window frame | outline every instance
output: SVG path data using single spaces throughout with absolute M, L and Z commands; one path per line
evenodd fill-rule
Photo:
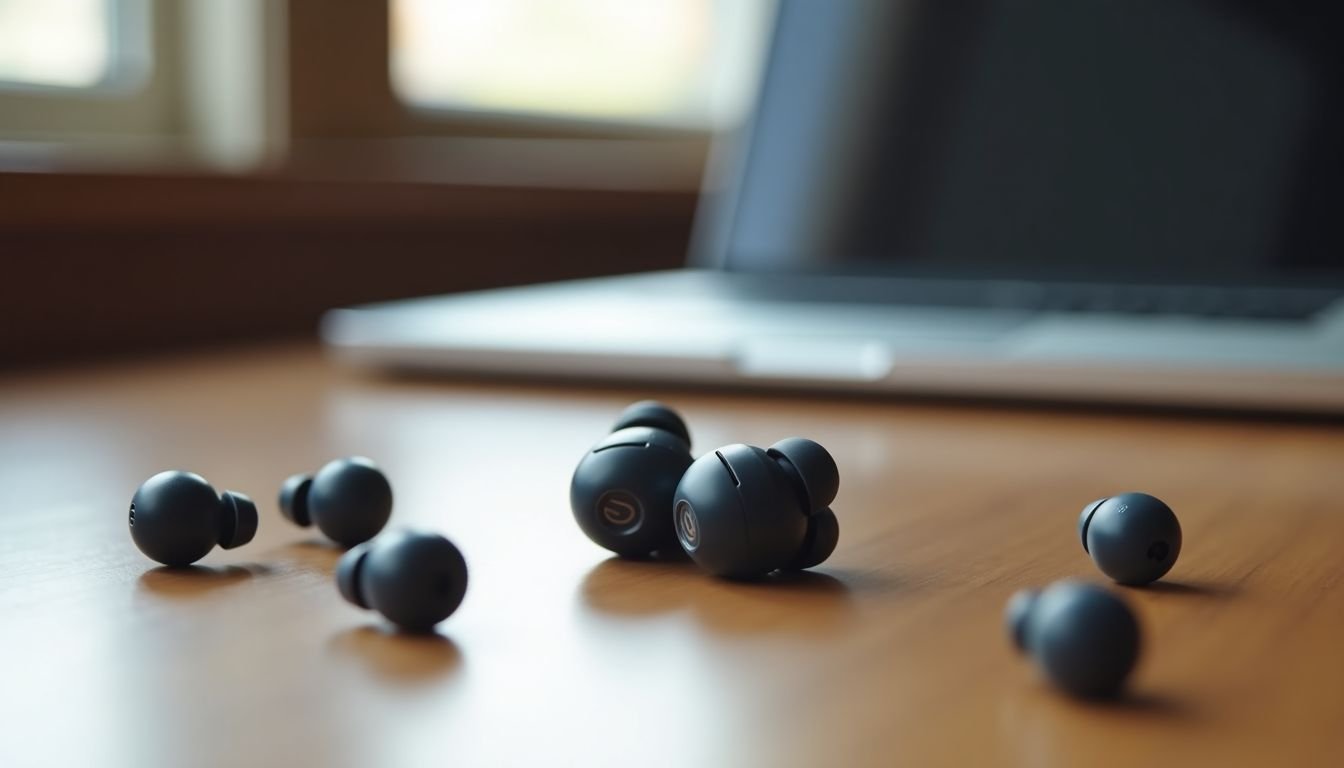
M 113 10 L 111 18 L 113 24 L 110 69 L 101 80 L 88 86 L 47 85 L 0 79 L 0 132 L 10 141 L 22 141 L 34 137 L 58 136 L 61 141 L 89 140 L 77 130 L 80 125 L 98 124 L 100 132 L 128 137 L 161 134 L 170 120 L 175 93 L 181 88 L 177 67 L 161 65 L 174 57 L 177 38 L 170 32 L 180 23 L 179 4 L 153 0 L 104 0 Z
M 714 135 L 709 127 L 529 113 L 467 110 L 426 106 L 403 100 L 395 90 L 391 73 L 391 8 L 388 2 L 333 3 L 326 0 L 228 0 L 251 27 L 234 33 L 235 56 L 260 54 L 254 82 L 257 93 L 238 104 L 217 105 L 200 93 L 218 93 L 229 56 L 205 56 L 200 49 L 212 39 L 211 3 L 173 0 L 109 0 L 143 8 L 146 46 L 153 63 L 133 87 L 0 91 L 0 169 L 125 172 L 225 171 L 359 179 L 460 181 L 449 158 L 487 139 L 514 143 L 520 154 L 546 157 L 535 172 L 500 165 L 494 177 L 478 163 L 467 181 L 521 185 L 698 189 Z M 263 114 L 249 125 L 229 126 L 237 114 Z M 591 159 L 587 173 L 565 157 Z M 81 127 L 98 126 L 93 135 Z M 629 167 L 633 154 L 642 160 Z

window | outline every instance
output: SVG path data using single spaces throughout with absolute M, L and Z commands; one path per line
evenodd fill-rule
M 138 18 L 143 18 L 143 9 L 133 0 L 0 0 L 0 87 L 63 88 L 90 88 L 109 84 L 132 72 L 144 56 L 134 28 Z
M 752 92 L 772 4 L 764 0 L 434 0 L 391 0 L 391 75 L 398 96 L 418 107 L 711 129 L 733 124 L 745 111 Z
M 0 81 L 36 86 L 85 87 L 93 86 L 106 78 L 111 68 L 111 22 L 108 4 L 100 0 L 0 0 Z
M 397 0 L 354 2 L 306 0 L 0 0 L 0 169 L 193 169 L 233 172 L 274 171 L 345 178 L 504 179 L 498 182 L 696 187 L 711 134 L 734 126 L 750 106 L 774 8 L 774 0 Z

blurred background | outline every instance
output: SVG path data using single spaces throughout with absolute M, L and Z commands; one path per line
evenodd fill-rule
M 398 0 L 351 3 L 293 0 L 0 0 L 0 253 L 7 277 L 0 284 L 0 365 L 11 366 L 212 342 L 314 333 L 322 309 L 350 303 L 554 279 L 677 267 L 682 261 L 711 138 L 740 124 L 756 89 L 774 4 L 769 0 Z

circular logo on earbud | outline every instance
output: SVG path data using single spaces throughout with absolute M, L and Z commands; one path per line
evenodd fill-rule
M 637 498 L 632 494 L 623 490 L 612 490 L 602 495 L 597 503 L 597 510 L 600 521 L 607 527 L 619 533 L 629 533 L 638 527 L 643 517 L 642 508 Z
M 677 534 L 682 545 L 689 553 L 697 549 L 700 538 L 700 528 L 696 514 L 689 502 L 682 500 L 677 503 L 674 512 L 674 521 Z

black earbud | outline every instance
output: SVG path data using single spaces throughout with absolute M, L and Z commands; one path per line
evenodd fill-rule
M 764 575 L 775 570 L 800 570 L 820 564 L 832 553 L 839 539 L 838 521 L 829 507 L 839 489 L 838 469 L 831 455 L 819 444 L 802 438 L 787 438 L 766 449 L 740 444 L 726 446 L 697 459 L 683 476 L 675 492 L 673 515 L 677 536 L 684 549 L 697 564 L 714 575 L 746 578 Z
M 653 401 L 641 401 L 626 408 L 613 426 L 612 433 L 592 448 L 579 463 L 571 480 L 570 501 L 574 518 L 585 534 L 598 545 L 625 557 L 644 557 L 654 552 L 677 546 L 671 515 L 673 494 L 683 474 L 692 462 L 689 433 L 683 420 L 669 406 Z
M 152 476 L 137 489 L 130 504 L 128 522 L 132 540 L 145 555 L 165 565 L 184 566 L 201 559 L 217 545 L 230 550 L 251 541 L 257 531 L 258 517 L 255 504 L 245 495 L 231 491 L 218 492 L 200 475 L 183 471 L 165 471 Z
M 1016 647 L 1033 658 L 1048 680 L 1070 694 L 1084 698 L 1101 698 L 1117 695 L 1136 662 L 1140 647 L 1140 631 L 1136 617 L 1123 600 L 1098 586 L 1063 580 L 1051 585 L 1043 591 L 1025 590 L 1013 595 L 1004 613 L 1007 629 Z
M 314 475 L 301 474 L 290 477 L 282 486 L 278 499 L 282 515 L 303 528 L 315 523 L 324 535 L 342 546 L 349 547 L 372 539 L 387 524 L 392 508 L 392 490 L 386 477 L 368 458 L 351 457 L 330 461 Z
M 1143 585 L 1159 579 L 1170 570 L 1181 550 L 1182 532 L 1174 512 L 1160 500 L 1145 493 L 1126 493 L 1095 501 L 1084 508 L 1080 516 L 1078 529 L 1083 546 L 1101 571 L 1116 582 L 1127 585 Z
M 362 608 L 376 610 L 393 623 L 408 631 L 429 631 L 457 610 L 466 592 L 468 576 L 466 563 L 459 549 L 447 539 L 437 534 L 406 531 L 397 531 L 354 547 L 339 559 L 336 569 L 338 589 L 345 599 Z

